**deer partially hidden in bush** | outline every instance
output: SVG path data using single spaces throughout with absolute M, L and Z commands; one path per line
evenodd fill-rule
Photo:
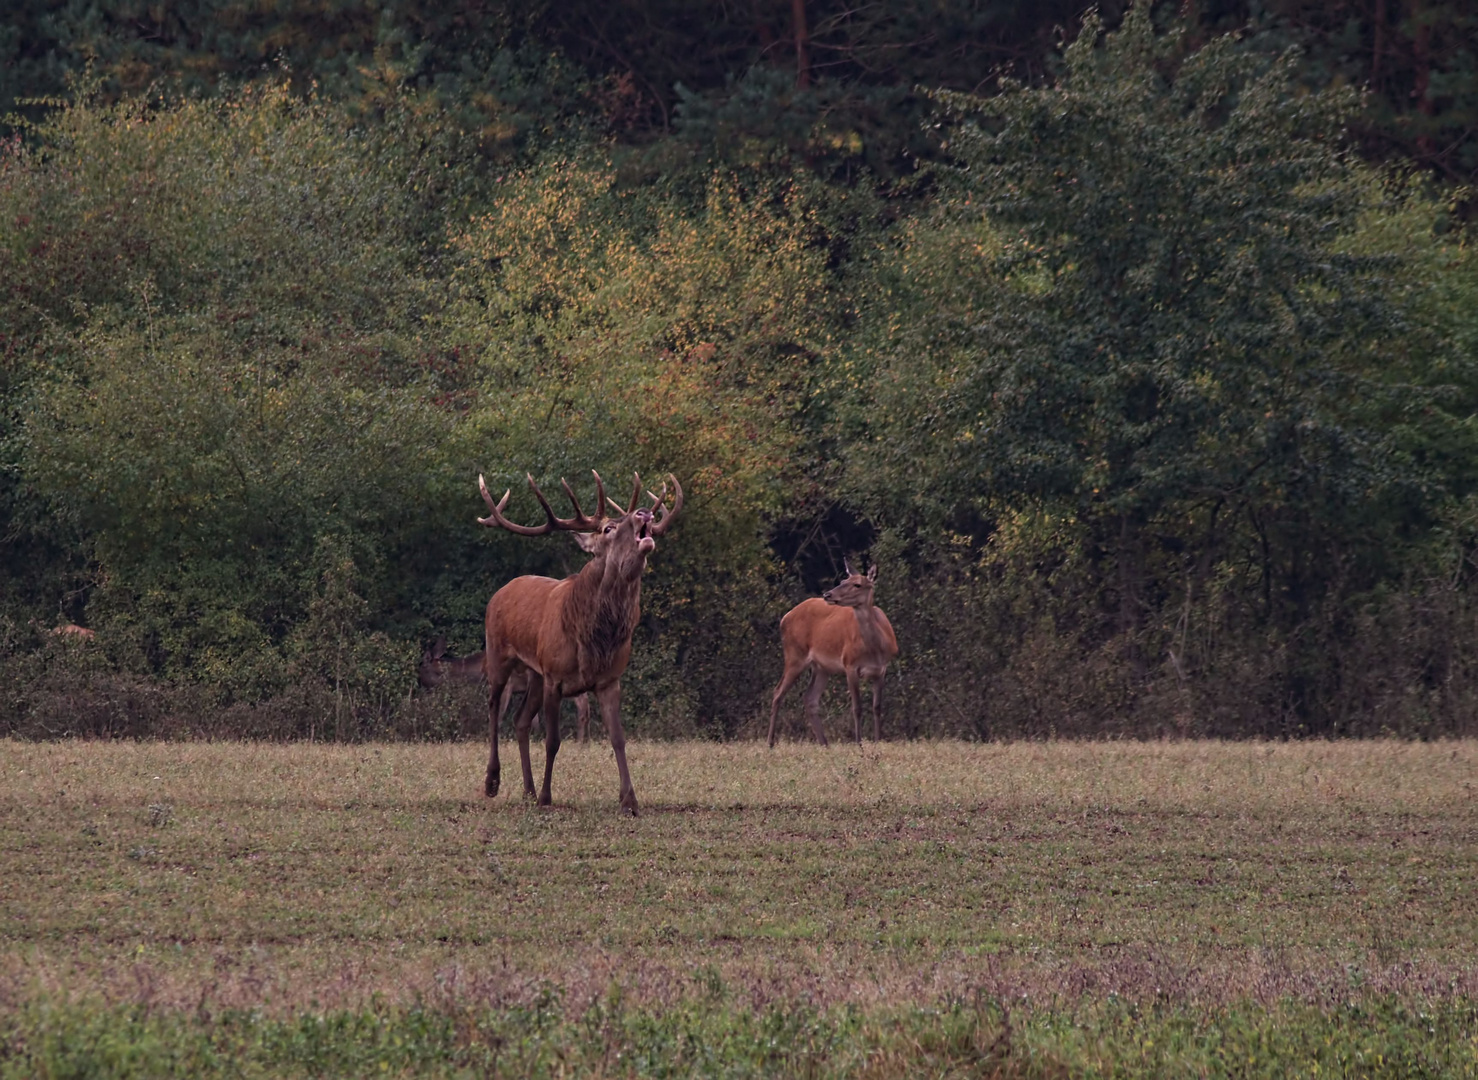
M 495 503 L 480 475 L 478 488 L 491 513 L 478 523 L 526 536 L 539 536 L 557 530 L 574 532 L 581 548 L 594 557 L 580 572 L 562 580 L 524 575 L 503 586 L 490 600 L 485 619 L 484 669 L 490 696 L 490 752 L 485 781 L 485 794 L 495 796 L 500 786 L 498 731 L 500 715 L 498 706 L 505 686 L 519 671 L 526 671 L 530 683 L 525 702 L 515 721 L 526 796 L 535 795 L 529 752 L 529 731 L 536 708 L 543 707 L 546 759 L 539 805 L 550 804 L 552 769 L 560 743 L 558 718 L 560 699 L 592 691 L 599 703 L 616 758 L 620 784 L 619 803 L 626 812 L 636 814 L 637 804 L 625 754 L 625 739 L 620 717 L 620 678 L 631 656 L 631 637 L 640 615 L 641 577 L 647 557 L 683 509 L 683 491 L 671 475 L 672 503 L 665 483 L 650 509 L 640 505 L 644 488 L 638 475 L 627 508 L 607 499 L 600 476 L 596 473 L 596 512 L 587 517 L 568 483 L 560 481 L 575 510 L 573 518 L 559 519 L 530 475 L 529 486 L 547 516 L 544 524 L 532 527 L 515 524 L 504 517 L 509 491 Z M 608 502 L 616 516 L 605 514 Z
M 93 641 L 96 633 L 91 629 L 85 628 L 79 625 L 70 623 L 50 628 L 42 628 L 36 620 L 32 619 L 29 624 L 41 633 L 60 640 L 83 641 Z
M 431 689 L 448 682 L 482 683 L 485 678 L 483 649 L 464 657 L 453 657 L 445 654 L 446 638 L 438 637 L 430 648 L 423 653 L 418 670 L 418 682 L 424 688 Z M 497 707 L 500 715 L 506 714 L 509 701 L 514 694 L 527 692 L 529 685 L 528 669 L 520 669 L 510 674 Z M 575 695 L 578 737 L 582 743 L 587 740 L 589 719 L 589 694 Z
M 868 678 L 873 683 L 873 741 L 881 738 L 882 695 L 887 664 L 899 654 L 895 634 L 884 612 L 872 603 L 877 566 L 873 565 L 865 576 L 855 572 L 844 558 L 845 578 L 834 588 L 800 603 L 782 618 L 780 625 L 784 657 L 784 673 L 772 699 L 768 741 L 774 747 L 779 706 L 785 693 L 808 667 L 814 672 L 804 698 L 807 715 L 818 743 L 828 744 L 820 715 L 820 701 L 829 675 L 845 674 L 850 695 L 856 742 L 861 743 L 861 681 Z

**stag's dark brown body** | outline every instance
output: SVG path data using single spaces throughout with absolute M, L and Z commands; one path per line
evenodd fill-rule
M 537 576 L 518 577 L 499 590 L 489 602 L 485 622 L 484 669 L 490 692 L 490 751 L 485 783 L 486 795 L 495 796 L 500 786 L 497 703 L 507 680 L 526 670 L 530 681 L 528 697 L 515 722 L 526 795 L 534 795 L 528 736 L 537 707 L 543 706 L 546 755 L 544 781 L 537 798 L 542 806 L 551 802 L 552 769 L 560 743 L 558 708 L 561 699 L 591 691 L 599 703 L 616 759 L 620 782 L 620 806 L 633 814 L 638 807 L 626 760 L 624 731 L 620 718 L 620 679 L 631 657 L 631 637 L 640 616 L 641 574 L 657 540 L 682 508 L 682 490 L 672 477 L 675 498 L 670 508 L 665 505 L 666 487 L 650 510 L 638 506 L 642 488 L 638 477 L 628 509 L 611 503 L 620 516 L 606 517 L 604 490 L 597 475 L 598 514 L 590 518 L 582 512 L 572 491 L 564 485 L 577 514 L 571 519 L 558 519 L 530 477 L 530 485 L 548 516 L 544 527 L 526 527 L 513 524 L 501 515 L 509 496 L 495 504 L 480 480 L 480 488 L 492 514 L 481 522 L 524 535 L 540 535 L 558 528 L 577 533 L 582 547 L 594 557 L 579 573 L 561 580 Z

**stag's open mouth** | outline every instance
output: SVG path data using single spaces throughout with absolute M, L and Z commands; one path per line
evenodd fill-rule
M 643 508 L 634 512 L 639 551 L 645 554 L 655 550 L 655 539 L 650 535 L 653 522 L 651 513 Z

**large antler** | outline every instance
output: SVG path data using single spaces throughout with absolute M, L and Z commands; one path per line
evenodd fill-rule
M 673 474 L 669 474 L 668 478 L 675 492 L 675 498 L 670 507 L 665 503 L 668 497 L 668 482 L 664 481 L 661 493 L 648 493 L 654 504 L 650 511 L 656 519 L 651 528 L 651 535 L 660 536 L 666 532 L 669 522 L 681 511 L 683 503 L 683 493 L 680 485 Z M 630 505 L 624 509 L 614 499 L 607 499 L 608 504 L 618 515 L 625 516 L 635 511 L 639 504 L 643 489 L 639 474 L 634 474 L 634 486 Z
M 479 524 L 491 527 L 501 527 L 518 535 L 533 536 L 544 535 L 555 530 L 582 532 L 597 532 L 605 519 L 603 511 L 598 510 L 597 515 L 591 518 L 584 513 L 570 485 L 561 477 L 561 484 L 575 509 L 575 516 L 568 519 L 557 518 L 547 500 L 529 473 L 527 482 L 547 516 L 544 525 L 531 527 L 514 523 L 502 516 L 512 491 L 506 491 L 502 499 L 495 503 L 488 490 L 484 478 L 479 474 L 479 490 L 490 511 L 490 517 L 478 519 Z M 602 506 L 606 499 L 602 479 L 592 470 L 597 486 L 597 507 Z
M 674 474 L 669 474 L 669 479 L 676 494 L 670 508 L 666 503 L 668 492 L 667 482 L 664 481 L 661 494 L 651 496 L 654 500 L 653 512 L 655 519 L 649 532 L 655 537 L 660 537 L 666 532 L 671 522 L 681 511 L 683 504 L 683 492 Z
M 644 487 L 638 473 L 634 473 L 634 487 L 629 506 L 624 508 L 612 498 L 606 500 L 619 516 L 623 517 L 633 512 L 637 508 Z

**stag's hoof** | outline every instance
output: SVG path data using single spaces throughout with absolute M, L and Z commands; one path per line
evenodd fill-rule
M 500 785 L 500 779 L 498 774 L 489 772 L 485 779 L 485 795 L 490 798 L 495 797 L 498 793 Z
M 629 792 L 622 796 L 620 803 L 622 812 L 628 816 L 634 817 L 638 815 L 638 807 L 636 798 L 633 792 Z

